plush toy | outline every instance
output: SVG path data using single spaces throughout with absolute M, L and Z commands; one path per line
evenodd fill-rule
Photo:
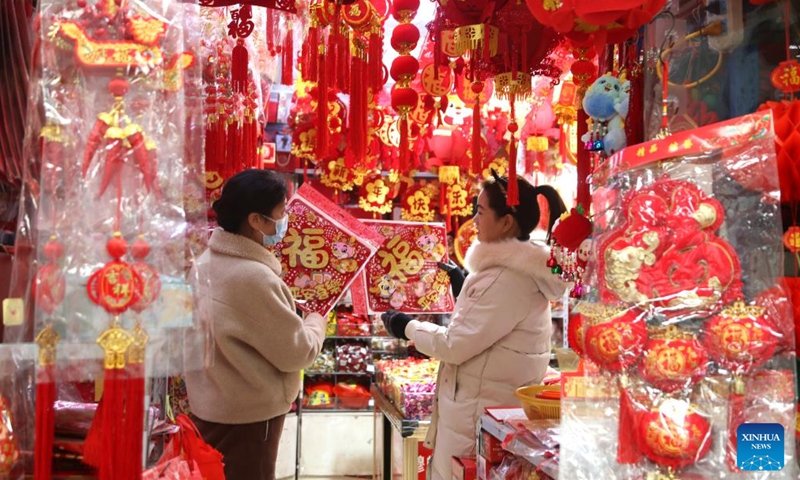
M 597 79 L 588 90 L 582 102 L 584 111 L 593 119 L 592 130 L 583 135 L 581 139 L 585 144 L 585 148 L 590 151 L 601 152 L 608 156 L 623 149 L 627 143 L 624 127 L 624 120 L 628 113 L 630 86 L 628 81 L 622 82 L 611 74 L 606 74 Z

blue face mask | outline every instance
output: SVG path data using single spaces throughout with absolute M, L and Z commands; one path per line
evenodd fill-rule
M 282 241 L 288 229 L 288 215 L 284 215 L 284 217 L 279 220 L 275 220 L 262 214 L 262 217 L 275 223 L 276 233 L 272 235 L 267 235 L 262 232 L 262 245 L 265 247 L 273 246 Z

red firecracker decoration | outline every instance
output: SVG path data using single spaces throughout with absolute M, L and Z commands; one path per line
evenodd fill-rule
M 711 446 L 710 425 L 707 417 L 700 414 L 688 401 L 675 399 L 667 399 L 658 408 L 646 412 L 642 415 L 639 431 L 639 442 L 642 448 L 642 453 L 648 458 L 663 468 L 674 470 L 693 464 L 704 457 L 708 452 Z

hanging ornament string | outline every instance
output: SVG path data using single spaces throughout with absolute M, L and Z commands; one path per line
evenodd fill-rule
M 507 205 L 510 207 L 515 207 L 519 205 L 519 189 L 517 177 L 517 141 L 516 133 L 518 130 L 518 126 L 516 122 L 515 101 L 516 95 L 512 94 L 509 100 L 510 104 L 510 121 L 507 127 L 510 134 L 509 149 L 509 170 L 507 196 Z
M 58 344 L 61 338 L 52 321 L 52 317 L 63 301 L 65 293 L 65 279 L 58 263 L 64 253 L 64 248 L 55 236 L 52 236 L 44 248 L 44 255 L 48 262 L 38 270 L 33 285 L 35 305 L 47 315 L 45 325 L 36 337 L 36 342 L 39 348 L 38 363 L 36 375 L 36 397 L 34 475 L 34 480 L 50 480 L 52 476 L 52 463 L 55 426 L 55 407 L 56 395 L 55 374 Z

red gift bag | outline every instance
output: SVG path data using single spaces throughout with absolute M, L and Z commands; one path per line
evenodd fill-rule
M 193 472 L 198 469 L 203 480 L 225 480 L 223 455 L 204 441 L 193 421 L 186 415 L 180 414 L 175 420 L 180 430 L 173 439 L 169 442 L 158 465 L 164 464 L 174 458 L 179 457 L 187 461 Z

